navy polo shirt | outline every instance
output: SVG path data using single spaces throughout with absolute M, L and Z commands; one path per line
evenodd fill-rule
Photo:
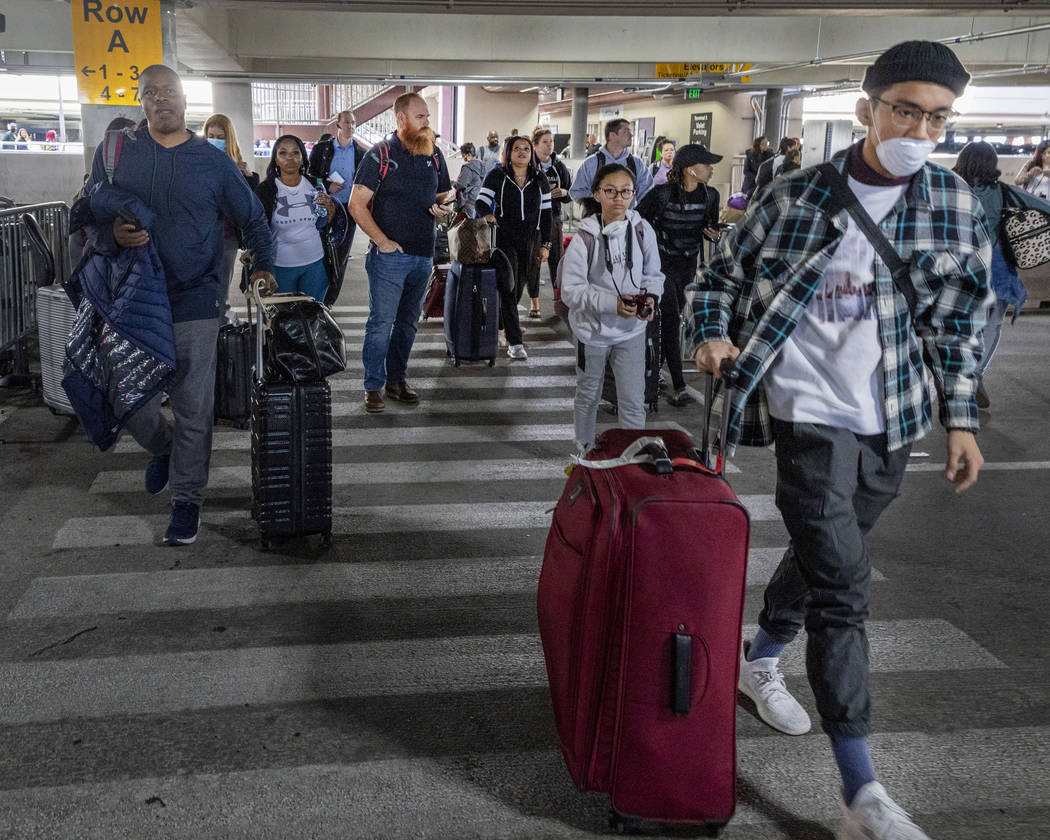
M 400 244 L 405 254 L 433 257 L 435 242 L 435 219 L 429 212 L 438 194 L 450 191 L 451 185 L 447 165 L 439 149 L 433 156 L 411 155 L 394 133 L 384 140 L 388 148 L 389 158 L 386 176 L 380 180 L 380 164 L 378 147 L 374 146 L 358 165 L 354 182 L 374 191 L 371 213 L 380 230 L 390 239 Z

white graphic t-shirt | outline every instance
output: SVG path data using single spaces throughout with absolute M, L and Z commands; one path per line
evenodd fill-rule
M 783 421 L 826 425 L 866 435 L 880 434 L 886 430 L 883 407 L 882 356 L 875 296 L 874 270 L 875 250 L 863 233 L 850 218 L 847 230 L 826 269 L 822 281 L 764 380 L 771 416 Z M 849 186 L 876 223 L 885 218 L 908 186 L 868 186 L 849 176 Z
M 303 177 L 297 187 L 290 188 L 277 178 L 277 196 L 275 209 L 271 221 L 271 229 L 276 247 L 275 266 L 290 267 L 309 265 L 323 258 L 323 247 L 316 227 L 313 206 L 313 197 L 318 190 Z

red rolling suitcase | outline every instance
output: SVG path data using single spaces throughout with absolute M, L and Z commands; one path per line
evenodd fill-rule
M 671 430 L 612 430 L 604 433 L 586 459 L 596 466 L 629 452 L 640 438 L 656 460 L 606 468 L 574 468 L 556 508 L 546 546 L 538 593 L 539 623 L 559 740 L 570 773 L 578 789 L 609 792 L 614 830 L 637 829 L 644 822 L 699 824 L 716 837 L 734 813 L 736 797 L 735 715 L 749 531 L 748 514 L 721 475 L 721 457 L 716 470 L 705 470 L 689 436 Z

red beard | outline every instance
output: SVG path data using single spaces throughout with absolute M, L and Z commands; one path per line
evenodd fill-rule
M 405 148 L 413 155 L 433 156 L 435 149 L 435 135 L 432 129 L 425 127 L 417 131 L 407 126 L 398 131 L 398 136 Z

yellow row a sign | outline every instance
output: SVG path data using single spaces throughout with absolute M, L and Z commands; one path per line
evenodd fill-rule
M 655 63 L 655 78 L 675 80 L 705 74 L 722 74 L 743 72 L 752 68 L 753 64 L 749 63 Z M 736 80 L 745 83 L 750 82 L 750 77 L 744 76 Z
M 162 63 L 163 56 L 160 0 L 71 0 L 75 60 L 80 104 L 127 105 L 131 108 L 138 107 L 138 79 L 142 70 L 151 65 Z

